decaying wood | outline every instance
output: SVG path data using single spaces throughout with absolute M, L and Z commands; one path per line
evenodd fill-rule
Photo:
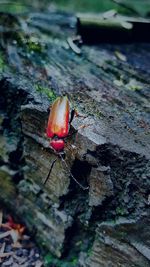
M 48 249 L 54 256 L 68 262 L 76 261 L 76 266 L 97 267 L 110 265 L 114 266 L 147 266 L 148 258 L 141 246 L 144 246 L 148 250 L 147 240 L 149 231 L 148 217 L 149 199 L 150 148 L 149 127 L 149 93 L 150 81 L 149 77 L 150 57 L 150 46 L 145 44 L 120 45 L 103 45 L 91 46 L 82 45 L 80 55 L 76 54 L 67 44 L 67 38 L 74 35 L 75 29 L 71 27 L 75 17 L 63 15 L 63 25 L 59 24 L 59 14 L 48 14 L 44 15 L 30 14 L 30 18 L 34 16 L 40 25 L 40 33 L 30 19 L 30 25 L 35 32 L 41 36 L 41 46 L 30 40 L 21 46 L 14 44 L 19 56 L 22 60 L 22 70 L 20 74 L 14 59 L 13 65 L 2 66 L 0 70 L 1 110 L 0 163 L 0 200 L 12 210 L 27 226 L 35 235 L 37 242 Z M 77 117 L 72 121 L 71 131 L 79 129 L 78 133 L 71 135 L 66 139 L 65 158 L 68 169 L 59 156 L 53 152 L 45 135 L 49 107 L 53 100 L 59 94 L 67 94 L 70 100 L 71 105 L 76 108 L 83 117 Z M 43 24 L 48 26 L 52 15 L 58 34 L 46 38 L 42 31 Z M 136 241 L 134 232 L 138 233 L 140 224 L 140 230 L 146 226 L 145 239 Z M 70 171 L 81 184 L 89 186 L 89 190 L 83 191 L 73 180 L 70 176 Z M 43 185 L 49 171 L 51 164 L 56 158 L 49 180 Z M 126 218 L 126 224 L 118 223 L 118 217 Z M 116 51 L 125 55 L 124 60 L 117 56 Z M 132 231 L 130 231 L 130 219 L 134 219 Z M 145 220 L 137 221 L 139 217 L 145 216 Z M 121 237 L 128 234 L 129 240 Z M 90 125 L 87 127 L 79 127 L 82 125 Z M 25 55 L 26 48 L 29 54 Z M 4 51 L 7 58 L 7 50 Z M 42 45 L 45 40 L 46 45 Z M 106 225 L 111 222 L 111 226 Z
M 149 241 L 149 235 L 147 232 L 147 224 L 149 224 L 149 220 L 143 220 L 141 221 L 139 220 L 137 225 L 131 221 L 130 222 L 120 221 L 114 228 L 114 225 L 110 223 L 110 224 L 102 224 L 97 228 L 96 232 L 97 232 L 95 240 L 92 249 L 88 255 L 83 254 L 80 256 L 80 260 L 81 266 L 89 267 L 92 266 L 102 266 L 106 267 L 110 265 L 113 267 L 126 266 L 124 267 L 137 266 L 149 266 L 150 254 Z M 146 236 L 146 239 L 143 244 L 143 237 Z M 145 225 L 145 228 L 142 227 Z M 126 251 L 126 253 L 123 252 Z M 141 254 L 138 253 L 141 252 Z

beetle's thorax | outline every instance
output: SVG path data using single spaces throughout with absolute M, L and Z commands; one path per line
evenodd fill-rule
M 50 145 L 55 151 L 60 152 L 64 150 L 65 143 L 63 139 L 53 139 L 50 141 Z

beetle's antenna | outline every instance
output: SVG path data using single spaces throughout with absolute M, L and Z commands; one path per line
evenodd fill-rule
M 44 186 L 46 184 L 48 180 L 54 165 L 57 159 L 57 157 L 52 163 L 50 169 L 46 178 L 43 184 Z
M 88 190 L 89 189 L 89 185 L 88 187 L 84 187 L 81 183 L 78 182 L 76 178 L 75 178 L 71 172 L 70 170 L 69 173 L 71 177 L 80 187 L 81 188 L 84 190 Z M 69 170 L 69 167 L 64 159 L 60 153 L 61 160 L 65 163 L 64 164 L 67 170 Z

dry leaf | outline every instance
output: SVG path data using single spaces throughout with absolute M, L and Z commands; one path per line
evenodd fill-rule
M 23 234 L 23 233 L 25 229 L 26 228 L 22 225 L 14 222 L 14 221 L 11 216 L 9 216 L 8 221 L 5 225 L 9 227 L 11 228 L 9 229 L 13 229 L 18 231 L 20 233 L 18 234 Z
M 4 238 L 10 235 L 11 233 L 11 231 L 6 231 L 8 232 L 4 232 L 0 234 L 0 239 Z
M 12 244 L 12 248 L 22 248 L 22 246 L 20 242 L 14 242 L 16 243 Z
M 10 232 L 11 237 L 15 245 L 15 243 L 18 243 L 16 242 L 20 239 L 20 235 L 18 231 L 19 230 L 16 230 L 12 229 Z
M 8 257 L 14 254 L 14 252 L 10 252 L 2 253 L 0 251 L 0 258 Z
M 17 262 L 18 263 L 22 266 L 22 264 L 26 262 L 27 261 L 27 257 L 24 257 L 20 256 L 22 257 L 16 256 L 14 253 L 13 257 Z
M 2 245 L 1 250 L 0 248 L 0 253 L 3 253 L 5 249 L 6 244 L 5 241 Z M 0 264 L 2 261 L 0 257 L 0 259 Z
M 77 54 L 81 54 L 81 49 L 74 43 L 74 39 L 70 37 L 68 37 L 67 41 L 71 49 Z
M 5 249 L 6 244 L 5 241 L 2 245 L 1 250 L 0 248 L 0 253 L 3 253 Z
M 10 266 L 8 267 L 13 266 L 13 258 L 11 256 L 8 260 L 3 263 L 4 266 Z
M 126 60 L 127 62 L 127 59 L 125 55 L 118 51 L 115 51 L 115 56 L 120 60 L 125 62 Z
M 35 267 L 42 267 L 43 265 L 43 264 L 39 259 L 37 262 L 36 260 Z

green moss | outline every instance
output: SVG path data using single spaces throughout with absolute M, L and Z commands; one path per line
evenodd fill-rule
M 137 91 L 142 89 L 142 87 L 137 80 L 132 78 L 132 79 L 129 80 L 128 84 L 126 84 L 126 88 L 133 91 Z
M 76 12 L 101 12 L 106 11 L 110 9 L 115 9 L 122 13 L 125 13 L 130 14 L 135 13 L 128 10 L 128 9 L 116 4 L 111 0 L 81 0 L 52 0 L 53 4 L 57 6 L 57 8 L 64 10 Z M 0 11 L 6 12 L 17 13 L 23 13 L 29 11 L 27 10 L 32 10 L 33 7 L 40 10 L 40 8 L 45 9 L 47 9 L 49 5 L 50 0 L 39 1 L 41 0 L 32 1 L 26 0 L 18 1 L 20 0 L 17 0 L 13 1 L 9 1 L 5 3 L 5 1 L 2 2 L 0 6 Z M 150 5 L 149 1 L 145 0 L 146 1 L 133 0 L 135 1 L 127 0 L 122 0 L 122 2 L 131 7 L 142 16 L 146 16 L 150 9 Z
M 52 254 L 51 256 L 51 254 L 47 254 L 44 258 L 44 262 L 45 266 L 47 266 L 55 262 L 54 261 Z
M 53 256 L 52 254 L 48 253 L 44 258 L 44 266 L 47 267 L 53 266 L 60 267 L 73 267 L 77 266 L 78 259 L 79 258 L 75 257 L 68 261 L 63 259 L 59 259 Z
M 87 256 L 90 257 L 92 256 L 93 250 L 93 242 L 92 242 L 89 247 L 87 251 Z
M 78 261 L 78 258 L 74 257 L 71 261 L 71 265 L 74 266 L 76 266 Z
M 43 52 L 43 48 L 44 48 L 40 42 L 38 42 L 35 38 L 34 40 L 32 36 L 26 43 L 28 52 L 32 52 L 41 53 Z
M 87 252 L 87 256 L 90 257 L 92 254 L 92 248 L 90 248 Z
M 54 91 L 51 89 L 47 87 L 44 87 L 40 85 L 35 85 L 35 88 L 37 92 L 41 93 L 46 95 L 51 102 L 53 102 L 56 98 L 57 97 Z
M 0 5 L 0 11 L 2 12 L 17 13 L 23 13 L 28 11 L 29 9 L 29 7 L 28 6 L 24 4 L 19 2 L 20 1 L 12 1 L 12 2 L 10 1 L 6 2 L 8 1 L 4 2 L 4 0 Z
M 0 160 L 3 161 L 8 161 L 8 155 L 6 147 L 6 141 L 4 136 L 0 136 Z
M 124 208 L 120 207 L 117 207 L 116 210 L 116 214 L 118 215 L 122 215 L 122 216 L 126 213 Z
M 0 52 L 0 71 L 4 71 L 5 67 L 6 67 L 4 55 L 3 56 L 2 52 Z
M 78 0 L 74 1 L 70 0 L 55 0 L 54 3 L 56 3 L 59 7 L 59 9 L 74 11 L 79 12 L 101 12 L 109 10 L 114 8 L 118 10 L 123 10 L 125 9 L 121 8 L 116 4 L 115 4 L 110 0 L 100 0 L 102 1 L 96 0 L 93 1 L 89 0 Z
M 0 170 L 0 198 L 1 200 L 7 202 L 5 203 L 9 202 L 9 200 L 16 196 L 16 192 L 15 185 L 13 183 L 11 175 L 7 173 L 8 172 L 4 170 Z

